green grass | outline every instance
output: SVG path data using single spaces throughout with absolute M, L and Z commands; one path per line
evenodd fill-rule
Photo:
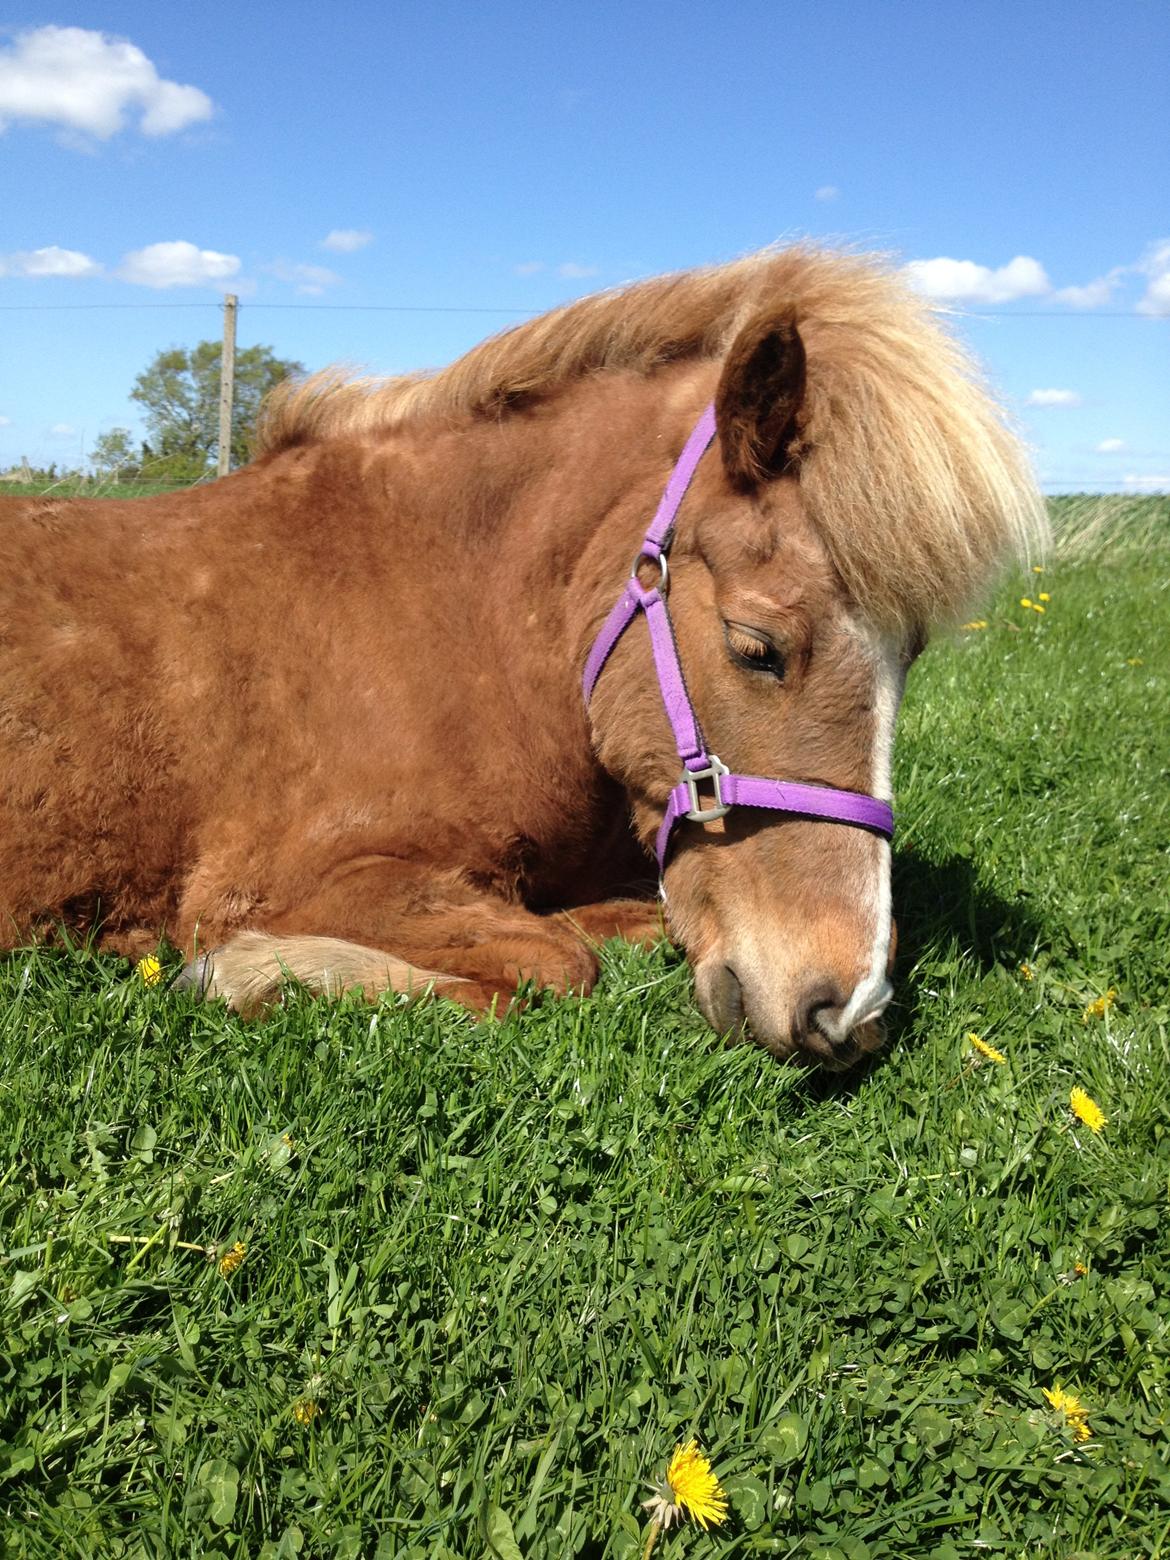
M 645 1535 L 640 1504 L 677 1441 L 697 1433 L 730 1494 L 731 1521 L 708 1535 L 691 1526 L 660 1539 L 655 1556 L 798 1556 L 823 1560 L 1170 1556 L 1170 1136 L 1167 1125 L 1170 502 L 1149 499 L 1118 537 L 1080 525 L 1071 558 L 1003 591 L 978 629 L 933 646 L 912 677 L 898 755 L 900 968 L 889 1050 L 859 1078 L 836 1084 L 722 1044 L 702 1026 L 678 957 L 611 948 L 598 992 L 480 1026 L 447 1005 L 315 1005 L 294 992 L 265 1024 L 249 1024 L 141 984 L 123 964 L 85 952 L 15 954 L 0 967 L 0 1552 L 11 1556 L 637 1557 Z M 1092 1434 L 1083 1444 L 1041 1394 L 1056 1383 L 1081 1395 Z M 1068 1111 L 1070 1087 L 1084 1086 L 1109 1116 L 1096 1137 Z M 969 1030 L 1008 1058 L 974 1067 Z M 239 1241 L 246 1255 L 227 1277 L 218 1260 Z M 1112 988 L 1117 996 L 1099 1018 L 1084 1010 Z M 1049 593 L 1043 617 L 1017 602 Z
M 111 478 L 94 478 L 67 476 L 54 481 L 40 480 L 28 482 L 8 481 L 0 482 L 0 497 L 113 498 L 149 497 L 185 490 L 190 487 L 191 483 L 162 480 L 129 480 L 117 481 Z

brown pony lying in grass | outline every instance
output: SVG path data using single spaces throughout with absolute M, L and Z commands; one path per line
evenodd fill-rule
M 564 993 L 591 987 L 599 938 L 659 933 L 650 848 L 680 770 L 644 626 L 623 634 L 585 708 L 581 672 L 691 427 L 713 399 L 718 431 L 679 509 L 665 590 L 689 694 L 714 751 L 738 771 L 889 797 L 892 732 L 907 667 L 933 624 L 954 616 L 1004 561 L 1042 538 L 1042 511 L 1018 448 L 960 352 L 896 276 L 876 262 L 801 247 L 635 285 L 572 304 L 487 342 L 435 376 L 353 385 L 325 375 L 281 392 L 268 409 L 254 463 L 217 484 L 151 500 L 0 499 L 6 563 L 0 608 L 0 936 L 12 946 L 60 925 L 97 930 L 100 945 L 135 957 L 165 935 L 188 950 L 187 982 L 248 1012 L 272 998 L 286 972 L 322 991 L 436 991 L 478 1010 L 509 997 L 523 980 Z M 887 840 L 863 828 L 740 807 L 676 828 L 662 883 L 667 926 L 694 966 L 698 1003 L 717 1030 L 746 1031 L 769 1049 L 842 1064 L 876 1043 L 893 940 Z

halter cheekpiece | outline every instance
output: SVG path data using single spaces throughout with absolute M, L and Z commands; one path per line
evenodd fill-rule
M 639 612 L 645 613 L 661 695 L 683 767 L 680 779 L 671 792 L 655 842 L 660 874 L 664 870 L 672 831 L 681 819 L 702 823 L 725 815 L 733 805 L 769 809 L 807 818 L 851 824 L 893 838 L 894 821 L 891 805 L 870 795 L 811 784 L 734 774 L 716 755 L 709 753 L 686 687 L 664 591 L 668 580 L 668 558 L 677 514 L 699 462 L 716 435 L 715 407 L 708 406 L 690 435 L 669 480 L 634 562 L 629 579 L 593 644 L 583 671 L 584 700 L 588 707 L 597 680 L 616 643 Z M 658 580 L 649 589 L 643 586 L 636 571 L 645 560 L 659 568 Z M 704 805 L 698 787 L 709 782 L 714 794 L 714 802 Z

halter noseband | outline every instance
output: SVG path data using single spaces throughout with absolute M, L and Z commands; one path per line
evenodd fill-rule
M 584 667 L 583 692 L 587 708 L 601 672 L 613 648 L 639 611 L 645 613 L 660 690 L 683 767 L 680 779 L 671 792 L 655 842 L 660 874 L 664 871 L 672 830 L 680 818 L 703 823 L 725 815 L 733 805 L 769 809 L 809 818 L 851 824 L 892 838 L 894 825 L 891 805 L 870 795 L 817 785 L 733 774 L 714 753 L 709 755 L 685 682 L 664 593 L 668 577 L 668 558 L 676 515 L 701 458 L 716 434 L 714 404 L 707 407 L 689 438 L 672 473 L 622 593 L 595 640 Z M 658 564 L 659 580 L 647 590 L 636 575 L 643 559 Z M 708 780 L 714 789 L 714 805 L 702 806 L 698 785 Z

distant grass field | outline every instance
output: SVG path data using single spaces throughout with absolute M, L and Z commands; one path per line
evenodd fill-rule
M 722 1043 L 702 1025 L 679 957 L 611 947 L 597 993 L 480 1025 L 448 1005 L 318 1005 L 293 992 L 267 1022 L 252 1025 L 145 984 L 125 964 L 83 951 L 10 955 L 0 974 L 0 1554 L 22 1557 L 603 1557 L 632 1560 L 645 1549 L 644 1500 L 677 1443 L 697 1435 L 729 1495 L 730 1520 L 706 1534 L 690 1523 L 658 1539 L 655 1556 L 799 1556 L 809 1560 L 1170 1557 L 1170 861 L 1170 500 L 1056 506 L 1070 539 L 1043 572 L 1009 584 L 973 626 L 932 647 L 912 675 L 897 758 L 899 985 L 887 1052 L 853 1080 L 833 1083 Z M 1071 1090 L 1084 1088 L 1108 1118 L 1096 1133 L 1070 1111 Z M 1006 1059 L 980 1058 L 973 1033 Z
M 45 496 L 67 498 L 79 497 L 96 498 L 127 498 L 150 497 L 183 490 L 191 484 L 146 480 L 120 481 L 67 477 L 61 479 L 28 482 L 0 481 L 0 497 L 28 497 Z

